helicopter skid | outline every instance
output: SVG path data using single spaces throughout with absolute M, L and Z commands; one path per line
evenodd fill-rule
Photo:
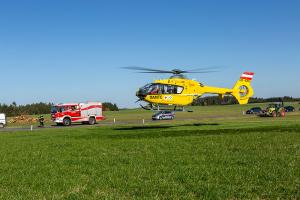
M 172 107 L 170 104 L 169 106 L 163 105 L 157 105 L 149 104 L 145 106 L 144 106 L 140 104 L 141 108 L 142 108 L 146 110 L 159 111 L 178 111 L 180 112 L 185 111 L 184 107 L 180 106 L 182 107 L 178 107 L 176 106 Z

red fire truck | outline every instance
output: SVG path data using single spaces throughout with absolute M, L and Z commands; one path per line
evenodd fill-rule
M 63 124 L 61 125 L 70 126 L 72 123 L 77 122 L 84 123 L 92 125 L 96 123 L 98 121 L 103 120 L 105 119 L 103 115 L 102 114 L 102 103 L 98 102 L 90 102 L 86 103 L 73 103 L 59 104 L 52 106 L 51 111 L 51 115 L 52 121 L 56 123 L 58 125 Z

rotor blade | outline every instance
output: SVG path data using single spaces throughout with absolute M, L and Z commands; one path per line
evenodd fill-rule
M 152 74 L 157 73 L 165 73 L 169 74 L 172 73 L 173 75 L 173 72 L 169 71 L 150 71 L 152 72 L 148 71 L 149 72 L 145 71 L 143 72 L 141 71 L 135 73 L 154 73 Z
M 201 70 L 197 71 L 180 71 L 179 75 L 180 74 L 197 74 L 208 73 L 219 72 L 219 70 Z
M 214 66 L 210 67 L 207 67 L 197 68 L 189 70 L 176 70 L 180 72 L 178 73 L 193 73 L 191 72 L 200 73 L 204 72 L 206 73 L 207 71 L 212 72 L 210 71 L 216 72 L 219 68 L 220 70 L 221 66 Z
M 195 72 L 183 71 L 177 74 L 182 74 L 193 73 L 200 73 L 198 74 L 203 73 L 212 73 L 217 72 L 219 71 L 214 71 L 210 70 L 212 71 L 201 71 Z M 177 73 L 171 72 L 135 72 L 138 73 L 152 74 L 161 73 L 162 74 L 167 73 L 171 73 L 175 74 Z
M 124 69 L 134 70 L 138 71 L 135 73 L 165 73 L 176 74 L 193 73 L 210 73 L 219 71 L 216 69 L 220 69 L 222 67 L 218 66 L 206 67 L 198 68 L 190 70 L 182 70 L 178 69 L 168 70 L 161 70 L 148 68 L 135 66 L 130 66 L 126 67 L 121 67 Z
M 185 71 L 186 72 L 191 72 L 200 71 L 198 72 L 204 71 L 213 70 L 217 70 L 223 67 L 219 66 L 213 66 L 211 67 L 207 67 L 197 68 Z
M 172 71 L 164 70 L 160 70 L 148 68 L 141 67 L 135 66 L 130 66 L 126 67 L 121 67 L 124 69 L 134 70 L 145 71 L 151 72 L 162 73 L 173 73 Z
M 183 72 L 186 73 L 200 73 L 198 74 L 205 73 L 213 73 L 218 72 L 220 71 L 212 70 L 210 71 L 197 71 L 199 72 L 195 71 L 196 72 L 192 71 L 188 72 Z

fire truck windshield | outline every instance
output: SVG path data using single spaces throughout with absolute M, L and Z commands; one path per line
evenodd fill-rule
M 57 113 L 57 107 L 53 106 L 51 108 L 51 113 Z
M 53 106 L 51 108 L 51 113 L 55 113 L 62 112 L 66 109 L 63 108 L 65 107 Z

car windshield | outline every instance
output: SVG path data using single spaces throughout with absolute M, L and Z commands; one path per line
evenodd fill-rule
M 282 106 L 279 104 L 269 104 L 268 108 L 280 108 Z
M 173 112 L 171 111 L 160 111 L 154 114 L 155 116 L 163 114 L 173 114 Z

